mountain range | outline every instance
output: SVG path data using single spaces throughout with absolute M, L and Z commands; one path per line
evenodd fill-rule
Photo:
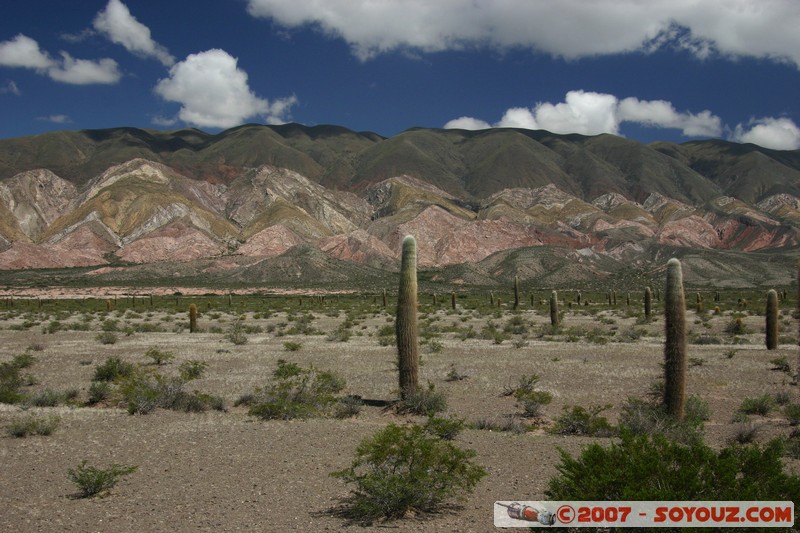
M 245 125 L 212 135 L 195 129 L 161 131 L 126 128 L 57 132 L 0 141 L 0 270 L 74 269 L 75 274 L 100 283 L 169 278 L 215 283 L 324 285 L 371 284 L 397 269 L 403 235 L 414 234 L 419 244 L 419 263 L 431 283 L 493 285 L 516 276 L 547 287 L 618 278 L 633 274 L 657 275 L 671 255 L 683 258 L 688 281 L 726 286 L 788 285 L 792 281 L 800 236 L 800 151 L 777 151 L 719 140 L 644 144 L 612 135 L 586 136 L 517 129 L 466 130 L 412 129 L 389 138 L 335 126 Z

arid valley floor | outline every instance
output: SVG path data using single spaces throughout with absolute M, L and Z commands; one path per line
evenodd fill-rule
M 393 299 L 385 309 L 379 296 L 303 297 L 265 298 L 191 298 L 160 297 L 153 308 L 143 297 L 134 304 L 122 297 L 109 312 L 104 298 L 79 302 L 19 300 L 0 308 L 1 362 L 25 352 L 36 359 L 25 371 L 35 378 L 24 392 L 78 390 L 75 398 L 54 408 L 0 404 L 0 427 L 29 412 L 59 415 L 60 426 L 50 436 L 0 437 L 0 531 L 353 531 L 383 529 L 398 531 L 491 531 L 494 500 L 542 500 L 550 478 L 556 475 L 560 448 L 575 456 L 589 442 L 611 443 L 613 439 L 551 434 L 547 430 L 567 406 L 612 405 L 604 414 L 615 424 L 628 397 L 644 398 L 663 371 L 663 319 L 658 306 L 651 322 L 641 320 L 640 304 L 564 306 L 561 331 L 550 331 L 547 309 L 538 301 L 515 312 L 506 306 L 489 308 L 487 294 L 460 296 L 453 311 L 448 294 L 433 307 L 428 296 L 421 298 L 421 380 L 447 395 L 447 414 L 469 422 L 520 420 L 520 407 L 502 392 L 533 372 L 542 377 L 538 386 L 554 395 L 539 426 L 523 433 L 467 428 L 455 439 L 458 446 L 478 452 L 474 460 L 490 472 L 470 495 L 441 512 L 367 527 L 349 523 L 332 512 L 350 488 L 328 473 L 349 466 L 357 443 L 391 422 L 405 423 L 424 419 L 366 405 L 355 417 L 279 421 L 258 419 L 234 403 L 241 396 L 267 384 L 279 359 L 336 372 L 347 381 L 344 393 L 381 401 L 397 398 L 396 347 L 380 337 L 393 322 Z M 763 306 L 755 302 L 745 310 L 727 302 L 716 315 L 708 294 L 705 312 L 688 312 L 690 334 L 688 392 L 709 402 L 710 418 L 705 424 L 705 441 L 715 449 L 727 445 L 740 428 L 733 418 L 744 399 L 770 394 L 797 404 L 800 394 L 789 373 L 774 369 L 773 359 L 785 357 L 794 371 L 798 356 L 793 300 L 781 302 L 781 345 L 774 352 L 765 350 Z M 95 368 L 112 356 L 174 375 L 182 361 L 198 360 L 208 364 L 203 376 L 186 387 L 223 397 L 226 409 L 192 413 L 161 409 L 133 416 L 111 402 L 84 406 Z M 102 498 L 78 499 L 66 472 L 84 460 L 100 466 L 116 463 L 139 467 Z M 792 431 L 778 406 L 767 415 L 751 417 L 760 443 Z M 235 322 L 244 320 L 247 342 L 235 345 L 225 334 Z M 189 334 L 187 308 L 195 300 L 200 309 L 199 332 Z M 153 347 L 176 356 L 157 367 L 144 354 Z M 726 332 L 735 313 L 742 315 L 746 331 L 736 336 Z M 115 343 L 103 344 L 96 338 L 103 329 L 114 329 Z M 800 460 L 785 458 L 788 471 L 800 473 Z M 515 317 L 518 328 L 503 332 Z

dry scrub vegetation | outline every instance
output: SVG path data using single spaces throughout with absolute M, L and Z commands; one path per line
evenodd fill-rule
M 403 531 L 490 531 L 494 500 L 542 500 L 564 452 L 575 458 L 588 444 L 620 442 L 615 429 L 622 419 L 645 424 L 647 399 L 658 392 L 663 360 L 663 323 L 659 301 L 654 301 L 653 320 L 643 319 L 641 297 L 617 295 L 617 305 L 609 305 L 605 293 L 583 294 L 579 305 L 574 291 L 559 293 L 561 325 L 551 326 L 547 290 L 525 295 L 518 310 L 511 309 L 509 295 L 459 294 L 453 310 L 449 295 L 420 294 L 421 382 L 435 394 L 419 399 L 420 409 L 391 408 L 398 395 L 393 300 L 384 308 L 380 295 L 184 297 L 67 301 L 6 300 L 0 304 L 1 373 L 0 506 L 1 531 L 199 531 L 314 531 L 362 528 L 341 515 L 341 505 L 351 494 L 344 480 L 357 478 L 352 462 L 358 445 L 387 427 L 408 428 L 412 422 L 469 453 L 464 456 L 486 471 L 471 470 L 474 490 L 429 513 L 401 515 Z M 779 348 L 764 348 L 764 294 L 705 293 L 699 310 L 692 292 L 687 292 L 689 332 L 688 393 L 696 404 L 686 407 L 699 417 L 699 437 L 716 450 L 734 443 L 766 443 L 781 437 L 785 472 L 800 472 L 800 439 L 794 431 L 800 421 L 800 393 L 795 381 L 798 353 L 793 301 L 781 299 Z M 100 498 L 84 498 L 72 479 L 92 468 L 125 471 L 125 478 L 98 491 Z M 189 304 L 199 309 L 198 332 L 189 333 Z M 427 410 L 435 419 L 413 413 Z

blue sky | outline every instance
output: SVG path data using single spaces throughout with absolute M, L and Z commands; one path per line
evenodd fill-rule
M 0 139 L 59 130 L 129 126 L 159 129 L 195 127 L 212 132 L 244 123 L 334 124 L 390 136 L 412 127 L 457 127 L 473 129 L 510 126 L 582 134 L 613 133 L 644 142 L 719 138 L 780 149 L 800 149 L 800 0 L 279 0 L 88 0 L 60 1 L 28 0 L 1 3 L 0 10 Z

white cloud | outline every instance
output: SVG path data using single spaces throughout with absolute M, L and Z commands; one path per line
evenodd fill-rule
M 721 119 L 707 110 L 697 114 L 677 111 L 671 103 L 662 100 L 646 101 L 631 97 L 619 101 L 615 95 L 577 90 L 566 93 L 564 102 L 556 103 L 540 102 L 533 108 L 517 107 L 508 109 L 494 127 L 509 127 L 531 129 L 541 129 L 561 134 L 576 133 L 587 135 L 595 135 L 603 133 L 619 134 L 620 123 L 629 122 L 651 127 L 680 129 L 684 135 L 692 137 L 719 136 L 722 132 Z M 462 117 L 446 123 L 445 128 L 458 127 L 468 129 L 466 125 L 474 124 L 490 127 L 487 122 L 471 117 Z
M 470 117 L 463 116 L 456 119 L 451 120 L 444 125 L 444 129 L 453 129 L 476 130 L 487 129 L 492 128 L 490 124 L 484 121 Z
M 6 83 L 6 85 L 0 88 L 0 94 L 12 94 L 18 96 L 22 94 L 20 90 L 14 81 L 11 80 Z
M 800 149 L 800 129 L 791 119 L 783 117 L 779 118 L 768 117 L 759 119 L 752 119 L 746 127 L 741 124 L 737 125 L 731 136 L 731 140 L 743 143 L 751 143 L 775 150 L 795 150 Z
M 48 74 L 53 80 L 65 83 L 78 85 L 95 84 L 114 84 L 118 82 L 121 77 L 117 62 L 112 59 L 106 58 L 95 61 L 73 58 L 69 53 L 61 51 L 62 60 L 58 65 L 48 69 Z
M 618 133 L 619 122 L 616 111 L 617 105 L 617 99 L 614 95 L 580 91 L 571 91 L 566 94 L 565 102 L 556 104 L 546 103 L 537 104 L 533 114 L 541 128 L 557 133 L 579 133 L 587 135 L 595 135 L 601 133 Z
M 95 60 L 76 59 L 66 52 L 60 52 L 60 59 L 54 59 L 48 54 L 40 49 L 37 41 L 21 34 L 11 40 L 0 43 L 0 66 L 28 68 L 33 69 L 42 74 L 46 74 L 53 80 L 65 83 L 81 85 L 88 84 L 116 84 L 122 76 L 115 60 L 107 58 Z
M 19 34 L 11 40 L 0 42 L 0 66 L 29 68 L 43 71 L 52 66 L 54 63 L 47 53 L 40 50 L 37 41 L 22 34 Z
M 291 28 L 311 25 L 328 34 L 345 40 L 360 59 L 365 60 L 379 53 L 406 48 L 427 52 L 462 49 L 471 46 L 489 46 L 497 48 L 525 47 L 565 58 L 654 50 L 665 45 L 688 50 L 703 59 L 715 52 L 732 56 L 744 56 L 787 60 L 800 67 L 800 2 L 790 0 L 591 0 L 424 0 L 248 0 L 248 11 L 252 16 L 268 18 L 285 27 Z
M 634 97 L 624 98 L 619 104 L 618 115 L 620 121 L 635 122 L 643 125 L 664 128 L 682 129 L 683 135 L 693 137 L 712 137 L 719 136 L 722 132 L 722 123 L 719 117 L 712 115 L 710 111 L 705 110 L 698 114 L 677 112 L 671 103 L 663 100 L 642 101 Z
M 150 29 L 138 21 L 130 12 L 127 6 L 119 0 L 109 0 L 106 8 L 98 13 L 94 20 L 93 25 L 96 30 L 104 35 L 113 42 L 122 45 L 129 51 L 137 55 L 156 58 L 165 66 L 172 66 L 175 62 L 175 58 L 169 53 L 165 47 L 157 43 L 152 39 Z
M 72 121 L 67 115 L 59 114 L 54 115 L 40 117 L 37 117 L 37 120 L 59 124 L 71 123 Z
M 272 103 L 255 95 L 249 87 L 247 74 L 237 66 L 237 59 L 220 49 L 213 49 L 203 52 L 189 55 L 185 60 L 174 65 L 170 70 L 169 77 L 160 80 L 154 89 L 156 93 L 166 100 L 181 103 L 181 108 L 177 117 L 184 122 L 202 127 L 225 128 L 236 126 L 253 116 L 259 116 L 271 123 L 283 122 L 291 107 L 298 102 L 295 96 L 277 100 Z

